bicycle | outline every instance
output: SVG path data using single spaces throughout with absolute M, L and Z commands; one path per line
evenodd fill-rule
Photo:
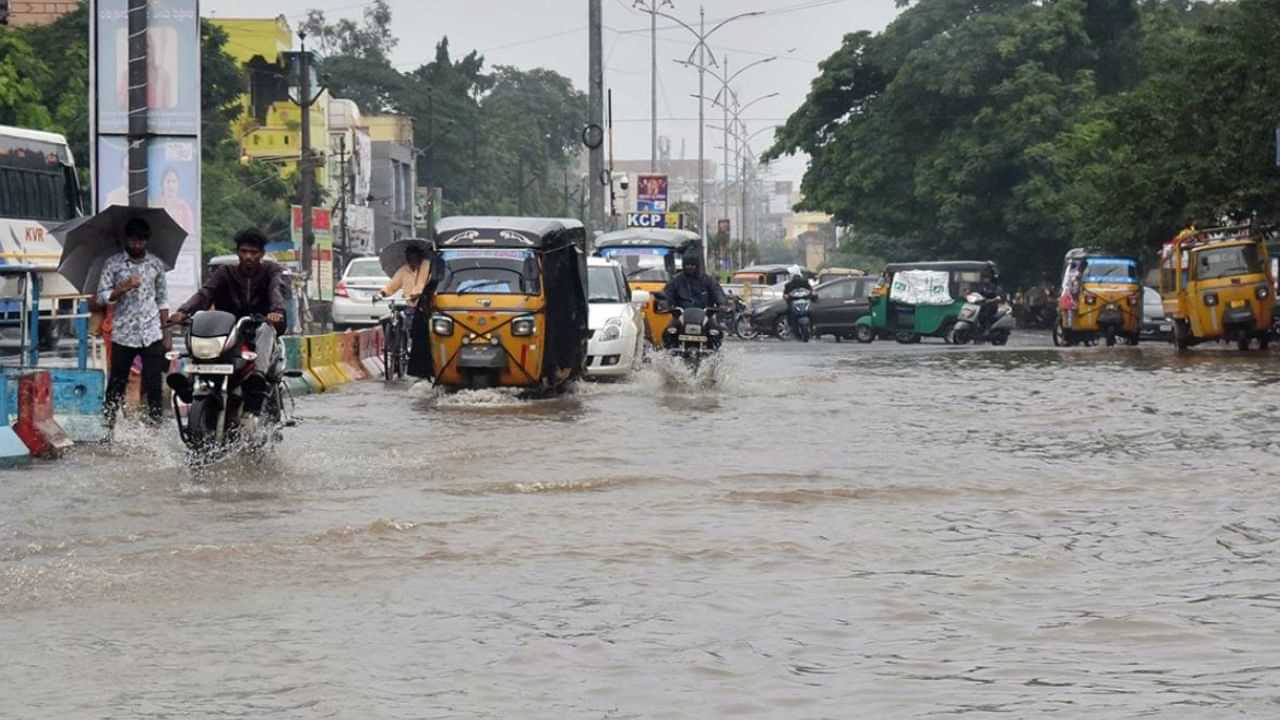
M 388 303 L 391 314 L 380 321 L 384 336 L 383 350 L 384 372 L 384 381 L 391 382 L 402 379 L 407 375 L 411 345 L 411 336 L 408 317 L 406 311 L 412 306 L 399 302 Z

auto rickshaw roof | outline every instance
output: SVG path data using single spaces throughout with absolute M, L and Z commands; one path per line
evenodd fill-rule
M 435 234 L 438 247 L 494 247 L 539 249 L 563 245 L 563 236 L 567 233 L 584 233 L 585 229 L 580 221 L 570 218 L 503 217 L 497 216 L 456 216 L 442 219 L 437 225 Z
M 603 234 L 596 238 L 594 246 L 598 249 L 628 246 L 647 247 L 664 247 L 678 250 L 682 250 L 700 241 L 699 234 L 688 230 L 653 228 L 630 228 Z
M 743 268 L 735 272 L 735 274 L 750 273 L 764 273 L 785 272 L 789 273 L 792 266 L 781 264 L 769 264 L 767 265 L 754 265 Z
M 928 270 L 952 272 L 977 271 L 979 272 L 989 270 L 993 272 L 999 272 L 993 261 L 925 261 L 923 262 L 891 263 L 886 265 L 885 272 L 891 274 L 911 270 Z
M 1097 259 L 1117 261 L 1128 261 L 1137 264 L 1137 259 L 1131 256 L 1117 254 L 1098 249 L 1092 249 L 1076 248 L 1067 252 L 1064 258 L 1064 263 L 1082 259 Z

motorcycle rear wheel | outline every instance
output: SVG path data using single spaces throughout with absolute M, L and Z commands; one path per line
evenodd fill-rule
M 759 332 L 752 323 L 750 317 L 744 314 L 738 317 L 735 323 L 734 330 L 735 335 L 743 340 L 754 340 L 759 336 Z

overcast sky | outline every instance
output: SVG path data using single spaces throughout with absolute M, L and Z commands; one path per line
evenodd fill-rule
M 840 46 L 843 34 L 863 29 L 880 30 L 896 15 L 894 0 L 704 0 L 708 25 L 741 12 L 766 11 L 766 15 L 732 22 L 713 35 L 709 46 L 728 57 L 731 72 L 765 56 L 777 55 L 779 60 L 748 70 L 733 84 L 743 102 L 777 91 L 780 96 L 755 103 L 746 114 L 752 132 L 764 129 L 751 143 L 758 154 L 768 147 L 772 133 L 766 129 L 782 122 L 803 101 L 819 62 Z M 456 58 L 473 49 L 481 50 L 488 64 L 551 68 L 569 77 L 585 92 L 588 71 L 587 0 L 391 0 L 394 33 L 400 41 L 392 60 L 405 71 L 431 60 L 437 40 L 447 35 Z M 632 8 L 632 0 L 603 0 L 606 86 L 613 90 L 616 160 L 649 158 L 650 72 L 649 14 Z M 675 64 L 689 55 L 693 35 L 659 17 L 658 48 L 658 132 L 671 138 L 672 158 L 697 158 L 697 72 Z M 259 17 L 285 14 L 294 27 L 310 7 L 324 10 L 328 18 L 360 18 L 366 3 L 348 0 L 202 0 L 202 14 L 221 17 Z M 662 8 L 696 27 L 699 6 L 690 0 L 672 0 L 673 7 Z M 773 166 L 774 178 L 798 180 L 804 169 L 804 161 L 784 160 Z M 721 139 L 719 130 L 707 130 L 707 153 L 719 163 Z M 720 126 L 719 110 L 708 106 L 708 122 Z M 708 77 L 709 95 L 715 81 Z

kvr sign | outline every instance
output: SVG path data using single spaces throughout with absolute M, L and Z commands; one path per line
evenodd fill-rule
M 638 212 L 636 213 L 628 213 L 626 224 L 628 228 L 665 228 L 678 229 L 682 227 L 683 213 Z

